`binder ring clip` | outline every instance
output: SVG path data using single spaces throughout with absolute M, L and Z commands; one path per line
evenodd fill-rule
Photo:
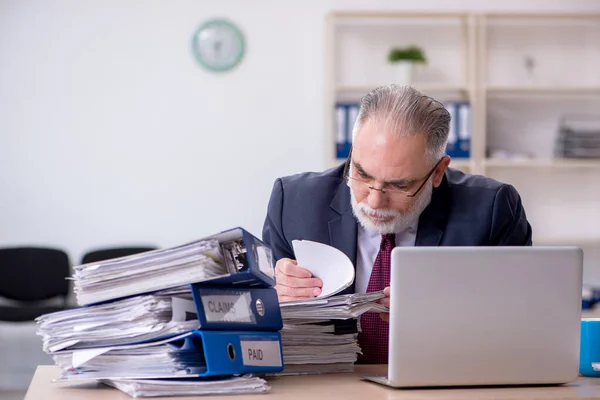
M 227 348 L 228 354 L 229 357 L 231 361 L 234 361 L 235 359 L 235 351 L 234 346 L 230 343 Z
M 258 299 L 256 301 L 256 307 L 257 311 L 260 316 L 264 316 L 265 312 L 264 304 L 263 304 L 262 300 Z

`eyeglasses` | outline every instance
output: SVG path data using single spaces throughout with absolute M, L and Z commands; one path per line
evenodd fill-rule
M 424 178 L 415 181 L 414 183 L 422 180 L 421 184 L 414 192 L 405 187 L 395 187 L 392 183 L 390 188 L 377 188 L 368 181 L 363 179 L 350 176 L 349 165 L 351 161 L 352 149 L 351 149 L 345 164 L 343 175 L 348 182 L 355 182 L 358 184 L 357 191 L 364 195 L 368 195 L 373 190 L 379 191 L 383 194 L 387 194 L 390 198 L 403 197 L 413 198 L 420 192 L 437 168 L 444 157 L 441 158 Z

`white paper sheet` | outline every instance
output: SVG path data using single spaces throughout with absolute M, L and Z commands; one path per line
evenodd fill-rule
M 142 379 L 130 380 L 124 379 L 102 380 L 102 383 L 116 388 L 132 397 L 148 397 L 204 395 L 223 395 L 265 393 L 269 391 L 270 387 L 265 379 L 248 375 L 249 376 L 234 377 L 209 380 L 194 379 L 180 380 L 172 379 L 158 380 Z
M 354 267 L 350 259 L 341 251 L 331 246 L 312 241 L 302 240 L 292 240 L 296 260 L 299 266 L 311 272 L 313 276 L 323 280 L 322 293 L 316 298 L 326 298 L 341 292 L 353 283 L 355 275 Z
M 81 350 L 74 351 L 72 354 L 72 368 L 78 368 L 86 362 L 94 358 L 99 355 L 103 354 L 111 350 L 110 346 L 105 348 L 96 348 Z
M 67 349 L 71 350 L 115 346 L 155 340 L 189 331 L 198 327 L 195 303 L 193 301 L 190 285 L 184 289 L 171 289 L 147 295 L 137 296 L 96 305 L 80 307 L 43 315 L 37 318 L 38 328 L 37 332 L 43 339 L 43 350 L 48 353 L 52 353 Z
M 229 275 L 218 240 L 213 238 L 191 242 L 180 246 L 162 249 L 91 263 L 75 266 L 73 275 L 74 285 L 74 291 L 78 305 L 84 306 L 161 290 Z

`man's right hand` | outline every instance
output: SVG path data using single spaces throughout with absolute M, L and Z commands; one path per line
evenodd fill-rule
M 298 266 L 296 261 L 288 258 L 283 258 L 277 261 L 275 270 L 276 272 L 276 284 L 275 288 L 278 294 L 278 298 L 280 302 L 313 298 L 317 296 L 321 293 L 322 281 L 317 278 L 313 278 L 311 273 L 307 270 Z

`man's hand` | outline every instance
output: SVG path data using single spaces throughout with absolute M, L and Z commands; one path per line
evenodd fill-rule
M 278 298 L 280 302 L 313 298 L 317 296 L 321 293 L 321 288 L 323 284 L 321 280 L 317 278 L 313 278 L 309 271 L 298 266 L 296 261 L 288 258 L 283 258 L 277 261 L 275 270 L 276 272 L 276 284 L 275 288 L 278 294 Z
M 389 309 L 390 305 L 390 287 L 386 287 L 384 290 L 385 297 L 380 300 L 380 303 L 384 305 Z M 381 319 L 387 322 L 389 322 L 389 313 L 380 313 L 380 315 Z

